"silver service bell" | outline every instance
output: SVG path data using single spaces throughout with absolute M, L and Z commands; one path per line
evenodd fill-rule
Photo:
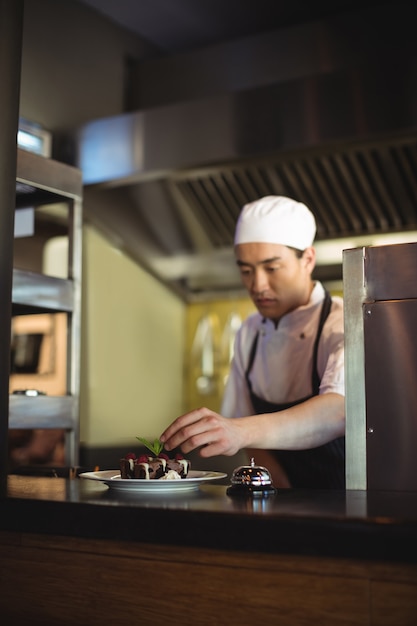
M 276 490 L 272 482 L 272 478 L 268 469 L 262 466 L 255 465 L 255 461 L 252 457 L 249 466 L 240 466 L 234 470 L 231 479 L 231 483 L 226 492 L 228 496 L 259 496 L 263 497 L 275 494 Z

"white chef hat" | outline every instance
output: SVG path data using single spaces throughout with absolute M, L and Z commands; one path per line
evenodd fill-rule
M 303 204 L 287 197 L 281 196 L 266 196 L 254 202 L 245 205 L 242 210 L 238 219 L 235 232 L 235 245 L 245 243 L 271 243 L 280 244 L 302 250 L 312 245 L 316 232 L 316 224 L 314 216 L 308 208 Z

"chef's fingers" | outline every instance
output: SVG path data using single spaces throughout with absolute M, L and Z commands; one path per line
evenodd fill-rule
M 219 416 L 217 420 L 212 420 L 211 427 L 206 432 L 208 436 L 204 438 L 206 442 L 200 449 L 199 455 L 203 458 L 221 455 L 231 456 L 235 454 L 239 451 L 241 444 L 241 431 L 242 420 L 233 419 L 229 419 Z
M 219 416 L 209 409 L 204 407 L 194 410 L 179 417 L 161 434 L 160 439 L 166 449 L 170 450 L 178 446 L 192 435 L 198 433 L 201 429 L 199 425 L 196 429 L 187 430 L 188 427 L 199 423 L 201 419 L 211 415 L 219 417 Z
M 176 420 L 175 428 L 180 427 L 172 434 L 167 432 L 170 436 L 166 441 L 165 446 L 168 451 L 179 446 L 184 455 L 200 447 L 200 456 L 205 457 L 209 457 L 217 455 L 234 455 L 238 450 L 237 443 L 239 439 L 236 430 L 239 425 L 235 420 L 227 419 L 212 411 L 204 408 L 182 416 Z

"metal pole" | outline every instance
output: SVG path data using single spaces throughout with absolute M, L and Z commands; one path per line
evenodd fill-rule
M 14 214 L 15 207 L 17 136 L 19 109 L 23 19 L 23 0 L 0 0 L 0 497 L 5 497 L 7 488 L 8 456 L 8 431 L 10 352 L 11 306 L 13 267 Z

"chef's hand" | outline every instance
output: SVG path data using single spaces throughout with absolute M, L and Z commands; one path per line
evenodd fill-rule
M 241 420 L 225 418 L 209 409 L 204 407 L 192 411 L 179 417 L 162 433 L 160 439 L 167 451 L 180 447 L 184 454 L 200 447 L 200 455 L 205 458 L 217 455 L 225 455 L 230 456 L 236 454 L 242 446 Z

